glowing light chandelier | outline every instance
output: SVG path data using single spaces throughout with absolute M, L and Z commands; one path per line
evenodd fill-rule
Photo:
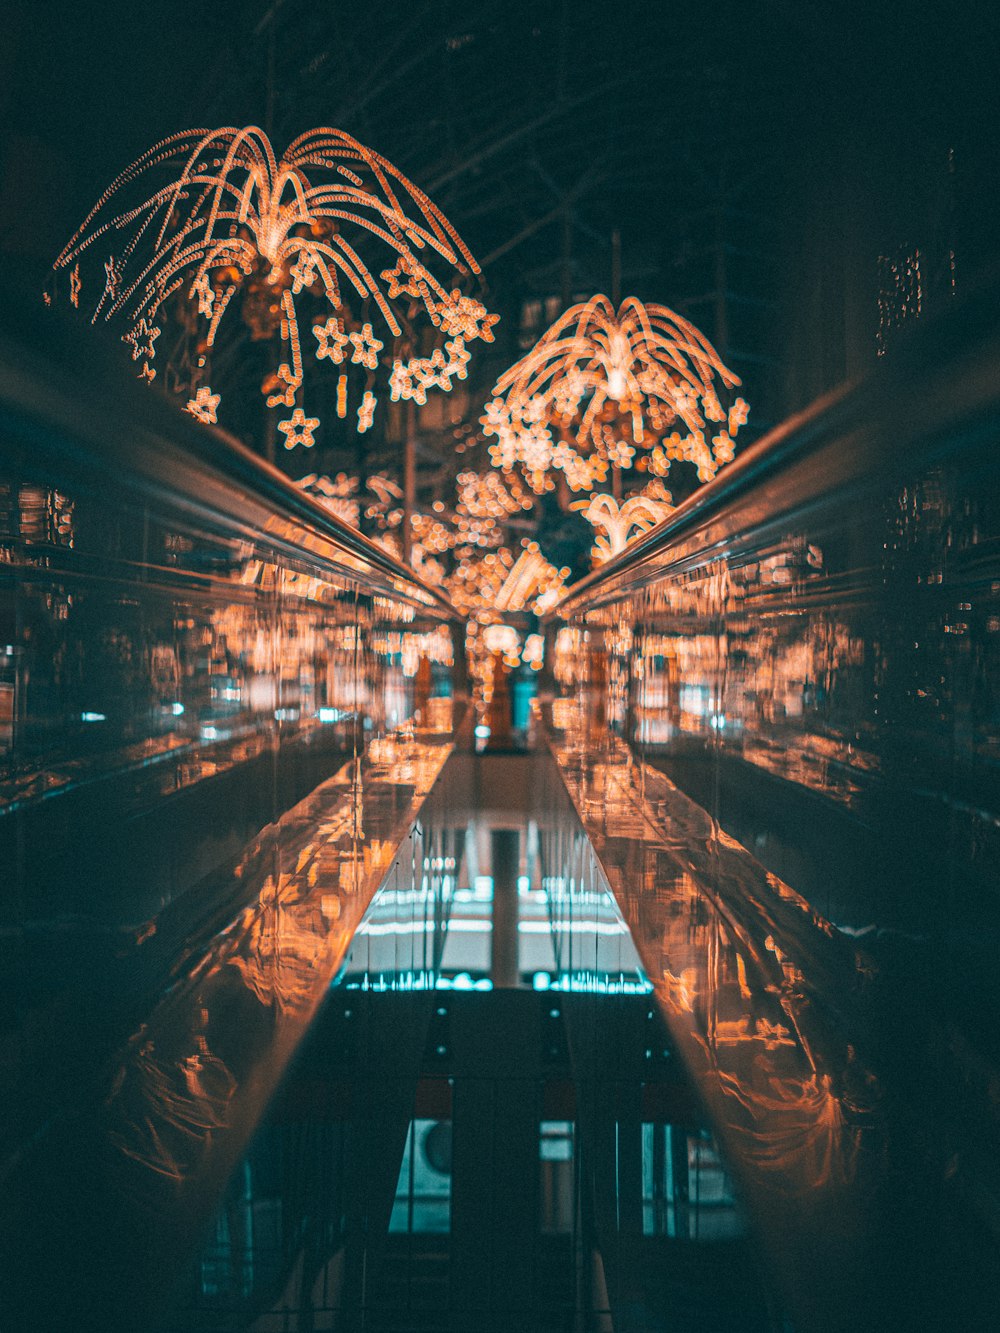
M 747 405 L 741 397 L 725 407 L 723 400 L 741 381 L 724 366 L 716 350 L 693 325 L 666 307 L 627 298 L 616 311 L 606 296 L 600 295 L 563 313 L 533 348 L 498 380 L 482 421 L 485 435 L 497 437 L 489 452 L 494 466 L 507 471 L 518 466 L 536 494 L 554 488 L 553 472 L 561 469 L 572 491 L 589 490 L 606 479 L 609 468 L 636 468 L 664 478 L 675 461 L 693 463 L 700 481 L 707 481 L 734 456 L 734 437 L 747 416 Z
M 221 398 L 205 381 L 220 326 L 229 309 L 237 305 L 254 341 L 277 341 L 276 367 L 262 385 L 268 406 L 290 410 L 278 427 L 287 448 L 312 445 L 319 419 L 306 415 L 300 402 L 304 378 L 303 348 L 297 304 L 304 292 L 317 299 L 320 311 L 312 326 L 315 359 L 339 367 L 338 416 L 346 415 L 346 366 L 357 366 L 366 383 L 358 411 L 358 431 L 370 428 L 377 398 L 372 390 L 387 336 L 400 341 L 416 315 L 425 315 L 447 338 L 443 348 L 426 357 L 389 356 L 391 397 L 425 402 L 427 388 L 451 389 L 453 380 L 466 378 L 470 340 L 492 341 L 496 316 L 453 283 L 481 270 L 453 227 L 424 193 L 384 158 L 339 129 L 316 128 L 298 137 L 279 159 L 264 131 L 254 127 L 183 131 L 153 146 L 116 178 L 56 260 L 54 271 L 69 273 L 69 301 L 78 308 L 92 288 L 92 320 L 121 318 L 142 378 L 153 380 L 158 315 L 168 298 L 179 292 L 192 308 L 197 346 L 187 383 L 188 410 L 202 421 L 215 422 Z
M 593 550 L 593 561 L 600 565 L 623 551 L 629 543 L 659 524 L 672 512 L 673 508 L 669 500 L 638 492 L 619 503 L 613 496 L 603 493 L 593 493 L 586 499 L 575 501 L 571 508 L 582 511 L 584 517 L 598 533 Z

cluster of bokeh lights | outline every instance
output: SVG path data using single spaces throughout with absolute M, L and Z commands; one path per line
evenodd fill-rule
M 734 439 L 748 412 L 742 397 L 723 405 L 740 382 L 704 336 L 692 324 L 664 306 L 626 299 L 616 311 L 605 295 L 599 295 L 564 312 L 530 351 L 499 379 L 481 422 L 485 434 L 496 439 L 490 450 L 493 465 L 507 472 L 517 467 L 536 494 L 555 488 L 554 472 L 561 471 L 571 491 L 589 491 L 606 480 L 610 469 L 637 469 L 664 478 L 675 461 L 693 464 L 700 482 L 709 481 L 734 455 Z
M 224 397 L 209 384 L 219 329 L 233 325 L 269 350 L 262 390 L 275 438 L 288 450 L 312 448 L 322 424 L 304 403 L 316 369 L 334 369 L 336 415 L 345 420 L 352 386 L 358 434 L 372 430 L 382 369 L 389 401 L 423 408 L 434 389 L 446 392 L 468 377 L 471 342 L 493 343 L 497 316 L 459 284 L 479 274 L 479 267 L 451 224 L 422 191 L 384 158 L 342 131 L 320 127 L 298 137 L 279 158 L 263 130 L 252 127 L 180 132 L 152 147 L 114 180 L 53 265 L 68 276 L 70 304 L 89 303 L 92 321 L 119 319 L 141 378 L 153 380 L 158 342 L 172 323 L 187 340 L 183 355 L 163 356 L 192 416 L 207 424 L 218 423 Z M 738 379 L 698 328 L 665 306 L 626 299 L 617 307 L 601 294 L 564 312 L 529 352 L 499 378 L 481 419 L 492 468 L 457 472 L 455 498 L 412 510 L 397 482 L 385 475 L 302 478 L 301 485 L 340 519 L 374 530 L 374 538 L 398 557 L 408 548 L 415 570 L 445 590 L 470 621 L 471 655 L 485 662 L 483 631 L 511 612 L 542 614 L 558 600 L 571 571 L 548 562 L 535 539 L 539 496 L 559 488 L 561 506 L 579 510 L 596 531 L 593 560 L 607 560 L 671 513 L 674 500 L 664 484 L 674 466 L 685 463 L 704 484 L 734 457 L 736 436 L 748 418 Z

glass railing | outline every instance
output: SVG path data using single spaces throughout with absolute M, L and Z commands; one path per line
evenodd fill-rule
M 982 1255 L 994 1254 L 1000 1132 L 992 1089 L 1000 1075 L 996 1041 L 1000 789 L 996 780 L 1000 755 L 1000 330 L 994 289 L 906 345 L 868 381 L 837 394 L 763 439 L 634 546 L 571 589 L 547 626 L 554 698 L 545 715 L 549 742 L 679 1049 L 695 1078 L 796 1324 L 805 1327 L 896 1327 L 989 1322 Z
M 6 1051 L 4 1128 L 0 1137 L 0 1194 L 7 1254 L 0 1264 L 0 1306 L 13 1325 L 48 1327 L 87 1308 L 116 1326 L 146 1326 L 175 1259 L 212 1207 L 293 1051 L 339 970 L 375 892 L 405 856 L 419 810 L 451 751 L 461 708 L 454 654 L 464 632 L 448 603 L 380 549 L 321 509 L 276 470 L 128 376 L 98 342 L 81 347 L 57 322 L 11 329 L 8 309 L 0 321 L 0 909 Z
M 320 1012 L 236 1172 L 199 1251 L 164 1304 L 163 1333 L 356 1327 L 446 1333 L 458 1330 L 617 1328 L 653 1333 L 667 1326 L 770 1331 L 780 1326 L 728 1172 L 657 1008 L 630 933 L 549 754 L 474 753 L 468 737 L 448 761 L 401 854 L 372 901 Z

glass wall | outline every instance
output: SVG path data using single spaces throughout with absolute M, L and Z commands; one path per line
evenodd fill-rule
M 991 1024 L 1000 1002 L 995 961 L 1000 940 L 1000 797 L 995 774 L 1000 735 L 1000 475 L 995 321 L 985 298 L 904 351 L 872 381 L 827 403 L 763 441 L 630 552 L 578 585 L 549 627 L 556 693 L 545 722 L 564 780 L 630 928 L 662 1010 L 700 1084 L 716 1127 L 789 1283 L 799 1282 L 798 1311 L 815 1319 L 817 1294 L 875 1302 L 886 1320 L 903 1318 L 892 1294 L 907 1291 L 914 1318 L 944 1300 L 976 1323 L 985 1272 L 997 1273 L 979 1164 L 995 1158 L 998 1142 L 987 1084 L 998 1071 Z M 833 1295 L 816 1254 L 838 1274 Z
M 0 1269 L 0 1300 L 26 1326 L 52 1326 L 84 1307 L 117 1326 L 147 1323 L 159 1292 L 238 1161 L 260 1112 L 335 976 L 376 890 L 411 846 L 407 838 L 454 742 L 453 619 L 447 604 L 234 442 L 198 424 L 156 394 L 63 347 L 54 329 L 51 343 L 0 339 L 0 908 L 6 1093 L 0 1195 L 7 1253 Z M 238 1180 L 227 1226 L 241 1226 Z

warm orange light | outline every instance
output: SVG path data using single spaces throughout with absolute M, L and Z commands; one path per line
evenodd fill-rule
M 319 424 L 319 418 L 306 418 L 302 408 L 295 408 L 290 419 L 278 422 L 278 430 L 286 436 L 285 447 L 290 450 L 300 444 L 306 447 L 311 447 L 315 444 L 314 433 Z
M 358 433 L 365 433 L 372 427 L 374 412 L 377 402 L 376 395 L 369 390 L 364 393 L 363 398 L 358 410 Z
M 251 127 L 177 133 L 152 147 L 116 178 L 54 263 L 70 273 L 70 301 L 78 306 L 82 284 L 80 267 L 111 237 L 120 248 L 103 261 L 103 288 L 91 318 L 125 317 L 134 360 L 152 360 L 156 313 L 169 296 L 180 290 L 209 324 L 202 349 L 214 347 L 220 323 L 236 292 L 253 339 L 266 342 L 279 327 L 283 358 L 264 388 L 271 406 L 295 407 L 304 381 L 295 299 L 306 292 L 334 312 L 314 327 L 317 360 L 346 361 L 375 372 L 384 346 L 370 321 L 353 328 L 343 292 L 351 292 L 365 309 L 370 302 L 393 337 L 399 339 L 418 301 L 430 322 L 451 337 L 447 352 L 409 362 L 413 390 L 407 395 L 422 403 L 428 387 L 451 388 L 451 377 L 465 378 L 466 340 L 492 341 L 495 320 L 477 300 L 442 284 L 432 269 L 443 265 L 448 279 L 480 272 L 472 255 L 441 211 L 394 166 L 343 131 L 327 127 L 306 131 L 279 157 L 262 129 Z M 358 246 L 387 250 L 392 262 L 377 279 Z M 196 358 L 191 402 L 206 361 Z M 155 374 L 147 364 L 141 372 L 146 379 Z
M 631 540 L 654 527 L 672 512 L 669 493 L 665 492 L 666 499 L 656 498 L 652 495 L 640 493 L 632 495 L 620 505 L 613 496 L 606 494 L 594 494 L 588 499 L 574 502 L 570 508 L 582 510 L 583 516 L 596 528 L 604 530 L 597 538 L 594 547 L 594 559 L 599 564 L 624 550 Z
M 644 467 L 663 477 L 676 460 L 694 464 L 700 481 L 709 480 L 733 455 L 733 436 L 746 419 L 746 403 L 738 398 L 726 414 L 715 384 L 728 391 L 741 382 L 726 368 L 713 347 L 694 326 L 666 307 L 627 299 L 616 311 L 603 295 L 571 308 L 553 324 L 532 350 L 498 380 L 482 421 L 485 435 L 497 437 L 489 452 L 495 466 L 505 470 L 518 466 L 537 494 L 551 488 L 550 471 L 562 470 L 572 491 L 588 490 L 605 479 L 609 468 Z M 705 436 L 707 422 L 726 423 L 728 429 L 718 433 L 708 445 Z
M 198 388 L 193 399 L 189 400 L 186 409 L 189 413 L 206 424 L 215 424 L 217 420 L 217 410 L 222 395 L 213 393 L 208 385 L 203 385 Z

